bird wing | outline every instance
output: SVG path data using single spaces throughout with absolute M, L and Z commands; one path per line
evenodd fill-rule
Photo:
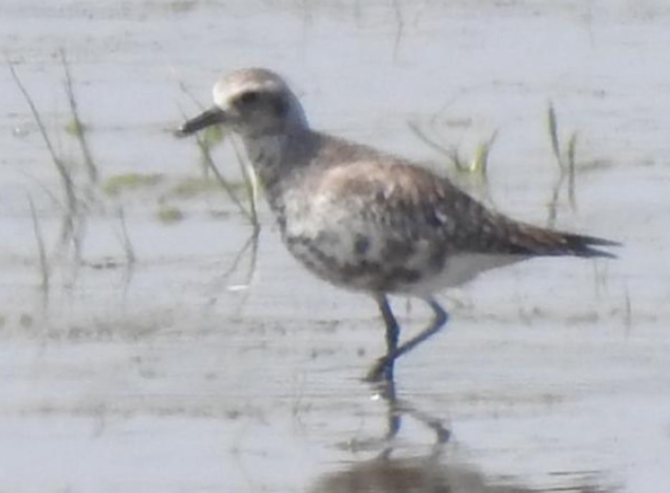
M 325 202 L 342 211 L 342 198 L 346 196 L 346 216 L 348 220 L 374 224 L 377 228 L 392 231 L 397 241 L 414 242 L 424 239 L 432 243 L 437 240 L 446 253 L 470 253 L 519 255 L 524 256 L 537 255 L 614 256 L 593 247 L 619 245 L 614 242 L 598 238 L 555 231 L 518 222 L 490 210 L 461 190 L 446 178 L 440 177 L 428 170 L 393 157 L 377 155 L 372 159 L 353 160 L 326 170 L 316 189 Z

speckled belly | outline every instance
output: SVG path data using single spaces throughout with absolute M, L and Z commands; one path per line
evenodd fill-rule
M 284 235 L 284 240 L 290 252 L 311 271 L 321 278 L 339 286 L 349 289 L 383 293 L 411 293 L 424 282 L 439 276 L 445 263 L 446 256 L 443 249 L 433 248 L 424 241 L 408 242 L 380 235 L 345 232 L 321 233 L 314 237 Z

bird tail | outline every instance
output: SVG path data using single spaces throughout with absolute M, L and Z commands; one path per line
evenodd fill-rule
M 560 233 L 567 248 L 567 253 L 576 256 L 589 258 L 594 257 L 617 258 L 616 255 L 608 251 L 597 248 L 595 247 L 620 247 L 622 243 L 597 237 L 576 234 L 566 233 Z
M 614 254 L 598 247 L 619 247 L 622 243 L 596 237 L 556 231 L 525 225 L 518 225 L 512 237 L 512 242 L 517 250 L 515 253 L 522 254 L 553 256 L 574 256 L 588 258 L 617 258 Z

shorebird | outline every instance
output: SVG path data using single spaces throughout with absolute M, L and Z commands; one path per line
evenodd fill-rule
M 522 223 L 490 210 L 461 190 L 449 180 L 398 156 L 311 129 L 296 95 L 279 75 L 267 69 L 251 68 L 236 71 L 220 79 L 213 88 L 214 108 L 184 123 L 178 131 L 178 135 L 188 135 L 211 125 L 221 124 L 240 136 L 249 159 L 264 187 L 269 205 L 277 219 L 283 241 L 294 257 L 317 276 L 337 286 L 369 294 L 377 303 L 386 327 L 386 354 L 377 360 L 366 376 L 369 381 L 392 380 L 395 361 L 440 330 L 447 323 L 448 315 L 434 296 L 438 291 L 465 283 L 484 271 L 540 256 L 615 257 L 598 247 L 618 246 L 616 242 L 595 237 L 551 230 Z M 420 298 L 433 310 L 434 318 L 427 328 L 399 346 L 400 329 L 388 301 L 390 293 Z

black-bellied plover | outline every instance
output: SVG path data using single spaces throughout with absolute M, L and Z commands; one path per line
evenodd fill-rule
M 266 69 L 253 68 L 236 71 L 218 81 L 213 90 L 215 107 L 183 124 L 178 133 L 187 135 L 214 124 L 223 124 L 241 137 L 248 156 L 265 189 L 269 205 L 277 218 L 284 243 L 292 254 L 317 276 L 338 286 L 367 293 L 376 301 L 386 326 L 387 353 L 377 360 L 367 375 L 368 380 L 392 379 L 395 360 L 438 332 L 449 317 L 433 295 L 440 290 L 465 283 L 483 271 L 540 256 L 615 257 L 595 247 L 619 245 L 615 242 L 594 237 L 549 230 L 515 221 L 488 209 L 455 186 L 452 182 L 402 158 L 359 144 L 312 130 L 296 96 L 280 76 Z M 399 327 L 387 299 L 388 294 L 406 295 L 423 299 L 435 313 L 433 322 L 418 335 L 399 346 Z

